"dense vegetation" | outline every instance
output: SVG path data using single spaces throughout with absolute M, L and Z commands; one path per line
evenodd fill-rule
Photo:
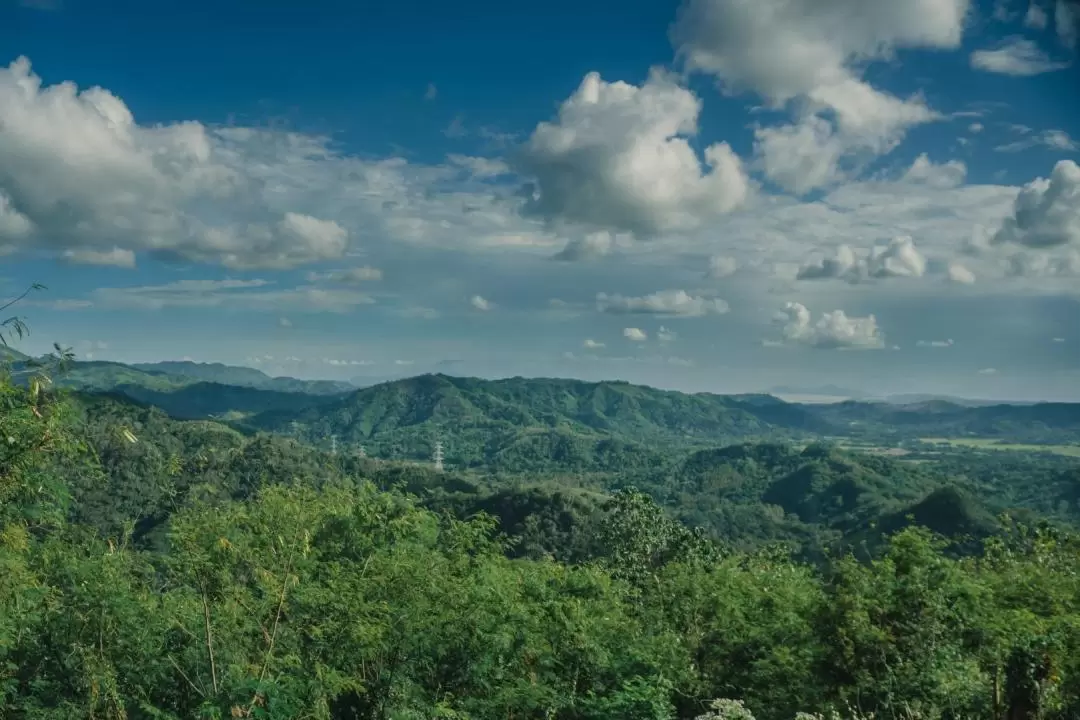
M 689 396 L 612 383 L 510 380 L 494 382 L 427 376 L 343 395 L 315 397 L 232 386 L 212 408 L 200 381 L 155 388 L 124 382 L 111 393 L 57 392 L 45 376 L 63 377 L 63 367 L 35 369 L 22 365 L 0 385 L 0 713 L 3 718 L 688 718 L 793 719 L 800 710 L 882 718 L 1072 718 L 1080 716 L 1080 544 L 1068 531 L 1080 520 L 1080 462 L 1073 458 L 998 451 L 912 454 L 918 462 L 851 451 L 818 442 L 857 411 L 789 405 L 768 397 Z M 984 416 L 925 411 L 942 427 L 977 426 L 1004 433 L 1000 409 Z M 443 473 L 405 459 L 427 455 L 435 438 L 445 438 L 455 470 Z M 1072 433 L 1075 409 L 1047 406 L 1040 433 Z M 194 419 L 231 411 L 234 424 Z M 337 453 L 323 446 L 336 434 Z

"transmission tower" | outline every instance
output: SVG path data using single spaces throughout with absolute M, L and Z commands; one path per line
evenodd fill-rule
M 433 458 L 435 470 L 440 472 L 444 470 L 443 459 L 443 446 L 441 441 L 436 441 L 435 444 Z

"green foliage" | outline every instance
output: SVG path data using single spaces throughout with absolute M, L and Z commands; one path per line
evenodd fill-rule
M 71 357 L 59 349 L 49 366 L 0 385 L 0 718 L 34 718 L 461 718 L 794 720 L 1065 720 L 1080 716 L 1080 538 L 1064 530 L 1080 497 L 1075 465 L 1042 458 L 1025 481 L 1018 459 L 994 466 L 981 455 L 917 464 L 814 444 L 716 444 L 785 426 L 792 435 L 817 427 L 821 417 L 768 398 L 689 396 L 612 384 L 512 380 L 490 383 L 431 376 L 296 408 L 280 406 L 237 428 L 203 419 L 187 421 L 116 394 L 72 394 L 54 387 Z M 358 456 L 352 443 L 419 456 L 436 436 L 454 439 L 457 471 Z M 271 394 L 233 389 L 222 404 L 294 401 Z M 1047 519 L 1033 524 L 992 517 L 1019 504 Z M 313 443 L 325 432 L 339 432 L 339 453 L 331 455 Z M 211 402 L 186 383 L 190 405 L 201 416 Z

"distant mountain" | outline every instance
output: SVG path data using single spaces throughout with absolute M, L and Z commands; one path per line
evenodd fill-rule
M 225 385 L 233 385 L 285 392 L 298 392 L 321 395 L 331 395 L 355 390 L 356 386 L 346 382 L 326 380 L 302 380 L 290 377 L 272 377 L 259 370 L 241 366 L 232 366 L 219 363 L 199 363 L 191 361 L 166 361 L 154 363 L 139 363 L 131 366 L 145 371 L 165 374 Z
M 286 392 L 210 382 L 199 382 L 165 390 L 155 389 L 139 384 L 121 384 L 111 389 L 113 393 L 118 393 L 144 404 L 160 408 L 176 419 L 200 419 L 213 418 L 227 420 L 237 420 L 252 414 L 273 411 L 295 411 L 318 407 L 334 401 L 334 396 L 294 392 Z
M 664 443 L 682 446 L 718 445 L 753 438 L 802 437 L 807 431 L 826 429 L 801 407 L 759 397 L 748 400 L 716 395 L 690 395 L 616 382 L 592 383 L 574 380 L 513 378 L 493 381 L 433 374 L 386 383 L 353 392 L 327 404 L 301 411 L 272 411 L 251 417 L 245 423 L 258 430 L 296 434 L 312 442 L 335 436 L 340 443 L 365 443 L 370 449 L 397 457 L 427 457 L 436 438 L 447 440 L 447 461 L 469 465 L 485 464 L 516 448 L 518 453 L 531 454 L 523 448 L 533 447 L 538 460 L 548 456 L 546 448 L 569 442 L 571 447 L 614 439 L 628 452 L 642 443 Z
M 774 387 L 769 390 L 769 394 L 778 395 L 801 396 L 813 396 L 832 397 L 850 399 L 862 399 L 866 397 L 865 393 L 831 384 L 815 386 L 797 386 L 783 385 Z
M 1000 401 L 964 398 L 945 395 L 923 394 L 898 394 L 883 397 L 879 401 L 899 405 L 910 405 L 937 402 L 942 402 L 967 407 L 981 407 L 1001 404 Z M 1032 405 L 1038 403 L 1032 402 L 1011 402 L 1010 405 Z

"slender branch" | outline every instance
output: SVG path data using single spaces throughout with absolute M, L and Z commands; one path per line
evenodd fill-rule
M 250 716 L 259 694 L 259 689 L 265 677 L 272 656 L 285 599 L 295 551 L 290 553 L 285 570 L 271 634 L 260 672 L 255 692 L 248 706 L 247 715 Z
M 22 300 L 34 290 L 40 289 L 44 286 L 34 283 L 26 289 L 23 293 L 0 306 L 0 312 L 2 312 L 8 308 Z
M 185 679 L 191 688 L 202 697 L 206 697 L 204 693 L 198 686 L 196 686 L 170 654 L 167 658 L 180 675 Z
M 202 601 L 203 607 L 206 642 L 209 658 L 212 679 L 212 683 L 214 694 L 218 695 L 218 683 L 216 675 L 216 667 L 213 649 L 211 624 L 209 608 L 204 583 L 202 591 Z

